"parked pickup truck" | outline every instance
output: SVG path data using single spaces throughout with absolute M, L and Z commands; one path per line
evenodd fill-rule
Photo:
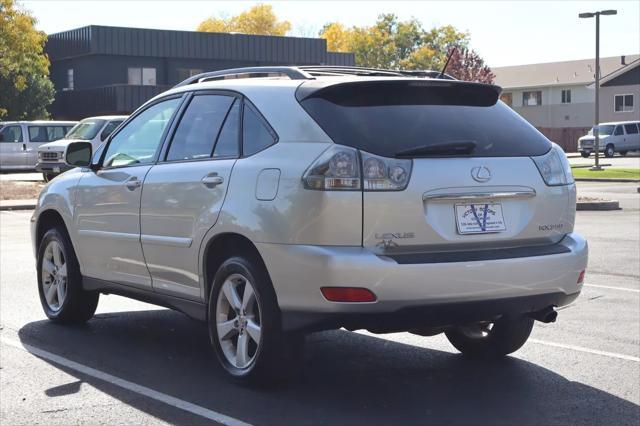
M 36 170 L 41 171 L 46 182 L 63 172 L 72 168 L 65 164 L 63 160 L 65 149 L 71 142 L 78 141 L 90 141 L 95 152 L 102 143 L 128 116 L 101 116 L 96 117 L 85 118 L 74 127 L 63 139 L 47 144 L 41 145 L 38 150 L 38 161 L 36 166 Z

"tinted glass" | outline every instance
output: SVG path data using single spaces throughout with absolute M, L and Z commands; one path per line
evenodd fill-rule
M 23 142 L 22 134 L 22 130 L 20 126 L 6 126 L 0 130 L 0 134 L 3 136 L 0 138 L 0 142 Z
M 64 138 L 66 131 L 65 133 L 65 128 L 62 126 L 48 126 L 47 129 L 48 140 L 53 141 L 58 140 Z
M 262 150 L 275 143 L 275 138 L 254 110 L 250 107 L 247 104 L 244 109 L 243 124 L 243 156 L 249 156 Z
M 198 95 L 192 99 L 181 119 L 176 131 L 173 137 L 167 157 L 167 161 L 186 160 L 211 157 L 216 139 L 219 133 L 220 129 L 234 98 L 229 96 L 211 95 Z
M 414 87 L 405 82 L 404 86 L 399 85 L 362 90 L 359 85 L 335 89 L 339 93 L 322 94 L 300 101 L 303 107 L 335 142 L 386 157 L 393 157 L 400 153 L 418 150 L 425 152 L 443 147 L 467 144 L 472 147 L 471 152 L 455 153 L 453 148 L 436 156 L 470 155 L 483 157 L 534 156 L 545 154 L 551 147 L 550 141 L 518 114 L 502 102 L 495 103 L 496 94 L 491 97 L 485 86 Z
M 625 124 L 625 130 L 627 134 L 636 134 L 638 133 L 638 129 L 637 125 L 632 123 L 633 124 Z
M 48 133 L 46 126 L 28 126 L 29 140 L 31 142 L 48 142 L 50 141 Z
M 622 126 L 618 126 L 615 128 L 614 135 L 622 135 L 624 134 Z
M 236 100 L 230 110 L 224 123 L 217 142 L 215 146 L 213 157 L 239 157 L 239 139 L 240 117 L 240 102 Z
M 138 164 L 149 164 L 155 160 L 155 154 L 161 142 L 162 136 L 171 118 L 181 101 L 178 97 L 157 103 L 143 111 L 134 118 L 112 138 L 104 157 L 104 166 L 111 167 Z

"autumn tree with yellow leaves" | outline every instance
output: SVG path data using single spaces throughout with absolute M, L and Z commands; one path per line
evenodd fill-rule
M 49 61 L 43 50 L 46 37 L 44 33 L 35 29 L 35 19 L 28 13 L 15 5 L 14 0 L 0 0 L 0 120 L 28 120 L 44 118 L 48 117 L 46 107 L 52 103 L 55 92 L 53 85 L 49 79 Z
M 272 5 L 259 4 L 244 12 L 236 16 L 228 18 L 220 17 L 211 17 L 200 23 L 197 28 L 197 31 L 210 32 L 234 32 L 247 34 L 262 35 L 284 36 L 291 28 L 291 24 L 287 21 L 279 21 L 272 9 Z

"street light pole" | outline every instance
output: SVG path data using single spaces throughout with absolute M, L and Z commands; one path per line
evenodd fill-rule
M 595 17 L 596 21 L 596 46 L 595 69 L 595 124 L 594 128 L 595 134 L 595 164 L 592 169 L 595 170 L 601 170 L 599 163 L 599 150 L 600 146 L 599 135 L 599 80 L 600 76 L 599 61 L 599 38 L 600 14 L 601 13 L 597 12 Z
M 599 129 L 599 81 L 600 77 L 599 50 L 599 37 L 600 15 L 617 15 L 617 10 L 604 10 L 591 13 L 580 13 L 578 18 L 588 18 L 595 17 L 596 21 L 596 46 L 595 69 L 595 123 L 593 129 L 595 138 L 594 142 L 595 156 L 595 164 L 592 168 L 592 170 L 601 170 L 599 162 L 599 150 L 600 146 Z

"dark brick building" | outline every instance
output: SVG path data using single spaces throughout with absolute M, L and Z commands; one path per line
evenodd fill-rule
M 88 116 L 110 114 L 128 114 L 144 102 L 190 76 L 201 72 L 248 66 L 291 65 L 354 65 L 354 54 L 329 52 L 323 39 L 161 30 L 98 26 L 88 26 L 50 35 L 45 49 L 51 61 L 50 76 L 56 89 L 56 100 L 50 109 L 54 119 L 80 119 Z

